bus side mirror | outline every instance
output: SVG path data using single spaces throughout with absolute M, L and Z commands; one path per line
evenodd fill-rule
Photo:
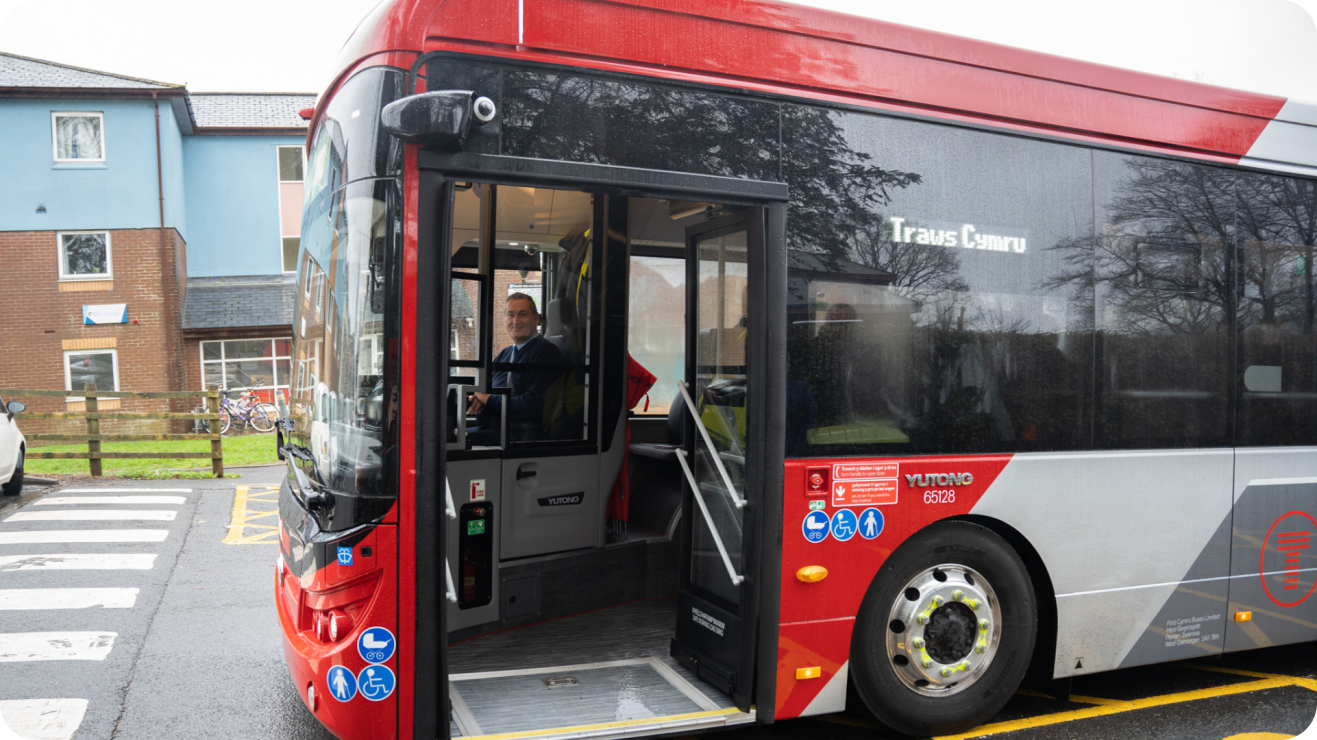
M 439 90 L 410 96 L 393 102 L 384 107 L 381 114 L 381 126 L 391 134 L 409 143 L 457 151 L 473 125 L 483 125 L 493 120 L 496 114 L 496 106 L 491 99 L 467 90 Z

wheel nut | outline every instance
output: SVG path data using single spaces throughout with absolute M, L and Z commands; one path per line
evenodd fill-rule
M 920 637 L 917 637 L 912 640 L 912 645 L 917 649 L 923 649 L 926 644 L 924 639 Z

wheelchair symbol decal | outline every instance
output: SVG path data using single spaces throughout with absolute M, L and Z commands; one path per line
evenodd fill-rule
M 358 675 L 359 690 L 362 696 L 371 701 L 379 701 L 388 697 L 393 691 L 396 683 L 394 674 L 388 667 L 381 665 L 373 665 L 365 668 Z

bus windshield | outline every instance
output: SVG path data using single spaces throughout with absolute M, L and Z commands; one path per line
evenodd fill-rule
M 400 93 L 400 71 L 378 67 L 355 75 L 339 89 L 314 137 L 309 160 L 309 178 L 299 264 L 299 287 L 294 327 L 297 334 L 292 411 L 296 426 L 292 439 L 305 453 L 292 459 L 312 486 L 339 494 L 396 497 L 396 485 L 391 485 L 397 394 L 397 360 L 387 352 L 398 332 L 396 297 L 387 287 L 397 264 L 400 245 L 400 185 L 395 176 L 399 169 L 398 148 L 390 139 L 355 130 L 364 121 L 378 121 L 378 109 Z

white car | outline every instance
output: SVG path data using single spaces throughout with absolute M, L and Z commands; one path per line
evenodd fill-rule
M 24 477 L 25 439 L 14 420 L 14 414 L 25 410 L 25 404 L 18 401 L 10 401 L 6 403 L 0 398 L 0 492 L 5 496 L 17 496 L 21 491 Z

